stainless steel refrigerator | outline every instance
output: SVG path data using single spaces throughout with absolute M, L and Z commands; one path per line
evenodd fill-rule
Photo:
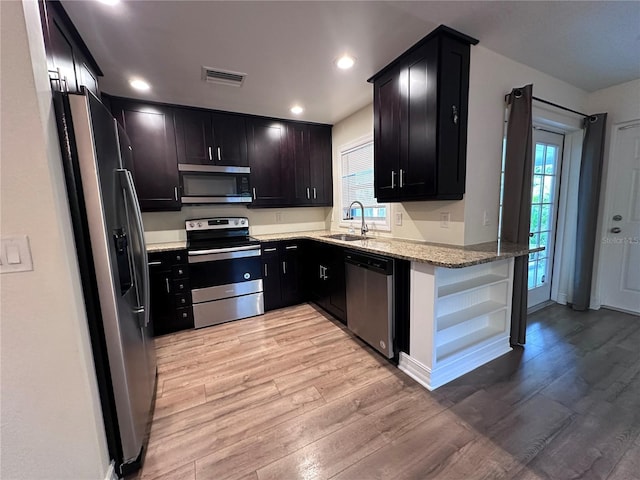
M 115 463 L 116 472 L 122 477 L 136 470 L 142 463 L 155 398 L 156 364 L 149 314 L 149 275 L 141 214 L 130 169 L 132 152 L 128 138 L 106 107 L 92 93 L 85 91 L 81 94 L 53 93 L 68 195 L 95 364 L 110 455 Z

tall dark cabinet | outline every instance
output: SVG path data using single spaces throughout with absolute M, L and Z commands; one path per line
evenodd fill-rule
M 59 1 L 40 1 L 39 5 L 46 51 L 49 74 L 52 79 L 52 85 L 55 90 L 66 91 L 73 93 L 79 92 L 81 87 L 85 87 L 97 96 L 99 96 L 98 78 L 103 75 L 99 67 Z
M 181 206 L 179 190 L 180 186 L 176 158 L 176 142 L 173 109 L 162 105 L 143 103 L 110 96 L 111 111 L 126 131 L 132 144 L 133 172 L 140 205 L 143 211 L 161 211 L 180 210 Z
M 377 201 L 396 201 L 462 199 L 465 187 L 468 89 L 469 82 L 470 45 L 478 44 L 477 40 L 444 26 L 440 26 L 369 80 L 374 86 L 374 187 Z
M 293 188 L 291 190 L 293 195 L 292 204 L 297 205 L 312 205 L 323 206 L 332 204 L 332 196 L 331 131 L 331 126 L 290 123 L 288 128 L 289 150 L 293 170 L 292 175 Z
M 247 136 L 249 148 L 248 150 L 251 170 L 251 180 L 253 192 L 253 207 L 270 206 L 279 206 L 286 205 L 289 201 L 290 183 L 290 172 L 287 160 L 287 131 L 285 123 L 271 119 L 256 117 L 247 120 Z

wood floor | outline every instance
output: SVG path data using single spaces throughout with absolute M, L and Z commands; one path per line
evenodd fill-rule
M 530 316 L 526 349 L 518 349 L 433 392 L 427 391 L 350 335 L 342 326 L 308 304 L 229 324 L 160 337 L 156 341 L 158 360 L 158 387 L 156 408 L 145 466 L 136 478 L 185 480 L 266 479 L 469 479 L 604 478 L 627 480 L 640 478 L 640 318 L 605 310 L 578 314 L 563 306 L 551 306 Z

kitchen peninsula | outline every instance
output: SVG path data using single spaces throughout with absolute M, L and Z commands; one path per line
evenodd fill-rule
M 257 235 L 253 236 L 262 242 L 312 241 L 403 260 L 410 262 L 408 318 L 398 319 L 408 324 L 408 343 L 400 351 L 398 367 L 428 389 L 432 390 L 510 351 L 509 339 L 513 269 L 513 258 L 540 250 L 506 242 L 490 242 L 467 246 L 458 246 L 376 237 L 347 241 L 327 237 L 338 233 L 325 230 Z M 186 243 L 174 242 L 148 244 L 149 253 L 186 248 Z

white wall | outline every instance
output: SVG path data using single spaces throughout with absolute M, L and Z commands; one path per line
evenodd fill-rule
M 473 46 L 471 52 L 466 190 L 464 199 L 460 201 L 409 202 L 392 204 L 392 222 L 391 233 L 394 237 L 433 242 L 466 245 L 497 240 L 500 173 L 504 119 L 504 95 L 514 88 L 533 82 L 535 96 L 579 110 L 586 106 L 586 93 L 580 89 L 479 46 Z M 334 126 L 333 133 L 334 205 L 339 206 L 340 176 L 340 147 L 373 131 L 373 106 L 369 105 Z M 444 211 L 450 214 L 449 228 L 440 228 L 440 216 Z M 331 217 L 331 226 L 338 229 L 339 209 L 334 208 Z M 402 212 L 403 225 L 397 227 L 394 223 L 394 212 Z M 485 210 L 489 219 L 489 225 L 482 225 Z M 377 235 L 385 236 L 390 234 L 381 232 Z
M 633 81 L 604 89 L 589 94 L 587 103 L 588 107 L 588 113 L 595 113 L 608 112 L 607 133 L 605 143 L 603 171 L 600 199 L 598 233 L 597 238 L 605 237 L 605 231 L 609 226 L 605 218 L 609 216 L 608 210 L 612 194 L 615 190 L 615 179 L 608 176 L 614 160 L 611 156 L 612 146 L 611 142 L 614 137 L 614 131 L 619 124 L 633 120 L 640 120 L 640 78 Z M 600 243 L 596 242 L 595 262 L 591 304 L 591 308 L 599 308 L 601 302 L 603 265 L 601 264 Z
M 103 479 L 108 467 L 108 456 L 76 260 L 49 90 L 44 51 L 37 2 L 1 2 L 1 146 L 1 235 L 28 234 L 30 241 L 34 270 L 30 272 L 5 274 L 0 279 L 1 305 L 1 421 L 2 429 L 0 478 L 5 479 Z

